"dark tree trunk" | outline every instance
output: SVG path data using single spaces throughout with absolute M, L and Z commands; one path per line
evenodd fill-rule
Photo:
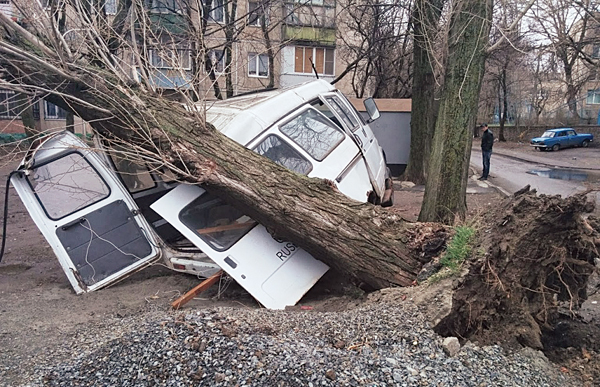
M 435 131 L 427 176 L 427 181 L 423 203 L 419 217 L 419 221 L 437 221 L 450 224 L 466 216 L 466 187 L 472 140 L 472 129 L 475 124 L 481 82 L 483 75 L 492 14 L 492 0 L 466 0 L 458 4 L 452 15 L 449 38 L 449 54 L 441 100 Z
M 504 133 L 504 129 L 508 113 L 508 102 L 507 77 L 507 73 L 506 66 L 504 66 L 501 73 L 500 85 L 502 94 L 501 103 L 502 112 L 500 119 L 499 126 L 498 140 L 503 142 L 507 142 L 506 141 Z
M 67 111 L 66 116 L 66 122 L 65 129 L 70 132 L 73 133 L 75 133 L 74 122 L 74 116 L 73 112 L 69 111 Z
M 268 89 L 275 87 L 275 53 L 271 42 L 269 30 L 267 24 L 266 10 L 263 10 L 261 17 L 261 28 L 265 42 L 267 53 L 269 60 L 269 82 L 266 87 Z
M 224 30 L 226 41 L 224 48 L 225 56 L 224 66 L 226 89 L 226 94 L 227 98 L 234 96 L 233 73 L 232 69 L 233 55 L 233 44 L 235 39 L 236 31 L 237 5 L 237 0 L 230 0 L 231 4 L 231 10 L 229 10 L 229 5 L 226 3 L 224 7 L 226 25 Z
M 435 30 L 438 24 L 444 0 L 436 0 L 432 2 L 425 0 L 418 0 L 415 4 L 412 17 L 414 26 L 414 42 L 413 53 L 414 61 L 411 118 L 411 142 L 409 159 L 404 178 L 417 184 L 424 184 L 425 180 L 438 106 L 435 102 L 435 76 L 429 50 L 433 42 Z
M 30 141 L 37 135 L 37 131 L 35 129 L 35 121 L 33 113 L 33 105 L 30 99 L 26 94 L 22 93 L 18 93 L 17 101 L 19 108 L 19 113 L 21 117 L 23 124 L 26 136 Z M 39 103 L 37 100 L 33 103 Z

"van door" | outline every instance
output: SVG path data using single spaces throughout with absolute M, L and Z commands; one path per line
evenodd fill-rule
M 62 132 L 49 138 L 25 158 L 18 170 L 11 178 L 11 182 L 34 221 L 54 251 L 73 288 L 78 294 L 95 290 L 114 282 L 143 267 L 160 255 L 148 224 L 140 214 L 133 200 L 115 175 L 95 152 L 73 134 Z
M 321 97 L 326 103 L 347 132 L 355 141 L 359 145 L 367 166 L 373 186 L 379 196 L 382 197 L 385 189 L 386 166 L 381 149 L 372 131 L 368 125 L 363 123 L 345 97 L 344 97 L 335 92 L 324 94 Z
M 289 305 L 295 305 L 328 269 L 327 265 L 315 259 L 305 251 L 290 242 L 275 240 L 265 228 L 232 206 L 197 186 L 182 184 L 151 205 L 151 208 L 165 219 L 198 247 L 252 295 L 259 302 L 269 309 L 282 309 Z

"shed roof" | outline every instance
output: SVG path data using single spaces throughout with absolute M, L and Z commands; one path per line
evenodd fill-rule
M 377 105 L 378 109 L 382 112 L 411 112 L 412 100 L 410 99 L 374 99 Z M 358 111 L 366 111 L 363 103 L 364 99 L 354 98 L 348 98 L 353 105 Z

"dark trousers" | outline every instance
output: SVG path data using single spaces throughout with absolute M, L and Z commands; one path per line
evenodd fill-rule
M 491 150 L 487 151 L 486 150 L 482 150 L 483 166 L 483 168 L 482 177 L 487 178 L 488 178 L 490 166 L 490 160 L 492 152 Z

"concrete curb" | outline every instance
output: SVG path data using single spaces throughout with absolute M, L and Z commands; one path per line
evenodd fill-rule
M 508 197 L 512 196 L 512 194 L 501 187 L 497 185 L 490 182 L 491 181 L 486 179 L 485 184 L 489 185 L 492 189 L 494 189 L 501 194 L 506 197 Z M 476 176 L 480 175 L 480 174 L 477 169 L 473 164 L 470 164 L 471 176 Z M 468 178 L 471 179 L 471 177 Z

